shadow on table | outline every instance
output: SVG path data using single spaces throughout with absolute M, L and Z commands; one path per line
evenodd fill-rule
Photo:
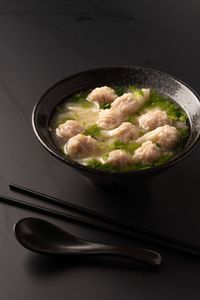
M 126 189 L 112 188 L 108 189 L 96 187 L 92 183 L 88 182 L 83 186 L 81 186 L 81 198 L 80 205 L 88 207 L 96 211 L 112 217 L 122 221 L 130 220 L 139 218 L 140 215 L 144 215 L 149 212 L 153 204 L 152 197 L 152 192 L 151 181 L 141 184 L 133 185 L 132 188 Z M 63 190 L 63 195 L 66 192 Z
M 109 269 L 121 271 L 125 270 L 137 272 L 159 272 L 159 267 L 155 267 L 138 262 L 134 262 L 127 259 L 112 257 L 69 257 L 65 258 L 55 257 L 47 257 L 35 254 L 36 255 L 30 255 L 27 257 L 26 266 L 27 270 L 32 273 L 32 275 L 44 277 L 53 276 L 57 274 L 65 271 L 66 273 L 72 269 L 83 268 Z
M 124 223 L 136 224 L 140 224 L 140 218 L 143 217 L 151 211 L 151 206 L 153 205 L 152 196 L 151 186 L 151 182 L 145 182 L 145 184 L 139 184 L 133 186 L 132 189 L 122 190 L 115 190 L 113 189 L 109 190 L 105 190 L 98 188 L 94 188 L 90 190 L 90 199 L 92 196 L 95 200 L 93 204 L 95 206 L 94 209 L 98 211 L 99 209 L 108 215 Z

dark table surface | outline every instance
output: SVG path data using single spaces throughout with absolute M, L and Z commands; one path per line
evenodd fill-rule
M 0 116 L 1 139 L 0 156 L 0 193 L 37 203 L 32 199 L 15 194 L 9 190 L 8 185 L 12 182 L 76 203 L 130 223 L 138 227 L 156 231 L 200 245 L 199 197 L 200 149 L 196 149 L 186 160 L 154 179 L 144 191 L 140 193 L 112 193 L 101 190 L 89 184 L 83 177 L 48 154 L 37 141 L 31 127 L 31 111 L 38 98 L 55 82 L 69 75 L 87 69 L 107 65 L 122 64 L 151 66 L 174 75 L 186 82 L 199 92 L 200 67 L 199 63 L 200 43 L 199 36 L 200 21 L 199 17 L 200 5 L 198 0 L 138 1 L 91 1 L 66 0 L 48 1 L 1 0 L 0 5 Z M 58 260 L 50 259 L 31 253 L 20 246 L 13 235 L 13 224 L 22 217 L 41 215 L 0 203 L 0 299 L 5 300 L 84 299 L 89 300 L 107 299 L 111 300 L 146 299 L 199 299 L 200 260 L 161 249 L 164 258 L 162 267 L 156 272 L 141 266 L 113 259 L 84 259 Z M 54 219 L 54 223 L 83 238 L 103 242 L 134 245 L 134 242 L 117 236 Z M 51 218 L 43 216 L 46 220 Z

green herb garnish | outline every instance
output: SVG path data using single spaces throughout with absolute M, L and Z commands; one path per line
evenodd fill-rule
M 137 90 L 139 89 L 134 85 L 130 85 L 129 87 L 128 85 L 128 92 L 132 92 L 133 93 Z
M 59 113 L 61 113 L 65 111 L 65 109 L 63 105 L 61 106 L 57 105 L 59 106 L 56 106 L 56 111 Z
M 126 121 L 127 122 L 134 123 L 136 119 L 136 118 L 135 114 L 134 116 L 129 116 Z
M 122 86 L 117 86 L 119 87 L 114 87 L 114 89 L 115 93 L 119 96 L 122 96 L 127 90 L 127 88 Z
M 74 94 L 71 99 L 73 103 L 74 102 L 82 102 L 87 101 L 86 99 L 89 93 L 89 91 L 81 91 L 81 92 Z
M 89 135 L 93 137 L 94 138 L 99 137 L 101 135 L 101 131 L 100 127 L 97 127 L 99 126 L 95 124 L 91 126 L 86 129 L 84 133 L 85 135 Z
M 105 104 L 101 104 L 100 107 L 102 109 L 110 109 L 111 107 L 111 103 L 103 103 Z
M 188 127 L 183 127 L 185 128 L 180 128 L 178 129 L 181 139 L 186 138 L 188 138 L 189 132 L 189 131 Z
M 122 167 L 113 166 L 112 164 L 108 163 L 102 163 L 99 161 L 95 159 L 89 160 L 87 166 L 97 169 L 105 171 L 116 172 L 120 172 L 138 170 L 142 170 L 154 167 L 159 166 L 165 163 L 166 163 L 172 158 L 173 154 L 167 154 L 163 156 L 156 162 L 154 163 L 141 163 L 133 164 L 128 166 Z
M 144 94 L 142 90 L 137 88 L 135 85 L 131 85 L 128 87 L 128 91 L 132 92 L 135 96 L 144 96 Z
M 129 122 L 134 124 L 137 120 L 137 118 L 141 115 L 137 112 L 135 112 L 134 115 L 131 115 L 127 117 L 126 122 Z
M 168 153 L 170 154 L 166 154 L 161 157 L 160 157 L 158 161 L 154 163 L 154 166 L 158 166 L 166 163 L 172 158 L 173 154 L 174 153 Z
M 178 128 L 178 129 L 180 136 L 179 141 L 176 147 L 176 152 L 178 152 L 182 151 L 183 147 L 185 146 L 187 142 L 189 137 L 190 131 L 188 127 L 184 127 L 186 128 Z
M 112 164 L 108 163 L 102 163 L 99 161 L 95 159 L 89 160 L 87 166 L 93 168 L 100 170 L 114 172 L 121 172 L 137 170 L 141 170 L 153 167 L 155 165 L 151 164 L 145 163 L 140 163 L 123 167 L 121 167 L 113 166 Z
M 89 160 L 87 164 L 88 167 L 89 165 L 89 167 L 105 171 L 118 172 L 122 170 L 118 167 L 116 167 L 110 164 L 106 163 L 104 163 L 104 164 L 99 161 L 95 159 L 91 159 L 93 160 Z
M 88 95 L 90 92 L 90 90 L 86 90 L 88 91 L 82 91 L 72 96 L 74 97 L 71 98 L 72 102 L 75 102 L 79 104 L 84 108 L 89 108 L 94 105 L 92 104 L 94 103 L 92 103 L 86 99 Z
M 141 146 L 140 144 L 135 142 L 136 143 L 125 143 L 121 141 L 115 141 L 114 144 L 111 145 L 110 148 L 111 151 L 117 149 L 121 149 L 131 154 L 134 154 L 135 150 Z
M 65 151 L 64 150 L 64 146 L 66 145 L 62 145 L 60 148 L 61 153 L 65 155 L 66 155 Z
M 165 111 L 166 111 L 167 114 L 170 120 L 175 121 L 179 121 L 186 122 L 187 118 L 187 116 L 185 112 L 168 98 L 169 97 L 159 95 L 157 91 L 153 90 L 152 90 L 150 94 L 150 98 L 148 102 L 143 106 L 142 110 L 144 110 L 146 108 L 159 108 Z

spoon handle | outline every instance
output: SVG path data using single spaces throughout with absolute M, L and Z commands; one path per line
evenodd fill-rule
M 85 254 L 91 254 L 108 255 L 119 256 L 131 259 L 148 264 L 155 266 L 159 266 L 160 265 L 162 260 L 161 255 L 157 252 L 153 250 L 137 247 L 127 247 L 111 245 L 110 245 L 91 243 L 88 248 L 87 245 L 84 250 Z

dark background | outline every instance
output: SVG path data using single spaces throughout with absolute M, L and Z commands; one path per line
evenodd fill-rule
M 98 211 L 129 223 L 135 226 L 159 232 L 200 245 L 199 199 L 200 149 L 198 148 L 183 162 L 157 177 L 140 193 L 135 192 L 118 194 L 104 191 L 96 188 L 86 181 L 83 177 L 48 154 L 37 141 L 31 126 L 31 113 L 34 105 L 41 95 L 55 82 L 69 75 L 87 69 L 101 66 L 119 64 L 151 66 L 174 75 L 191 85 L 196 91 L 200 92 L 199 84 L 200 72 L 199 68 L 200 36 L 200 1 L 187 1 L 126 1 L 57 1 L 15 1 L 8 0 L 0 2 L 0 140 L 0 190 L 1 194 L 14 196 L 22 199 L 26 199 L 8 190 L 8 183 L 13 182 Z M 146 299 L 200 299 L 199 283 L 200 271 L 200 261 L 162 250 L 164 259 L 162 267 L 157 271 L 152 271 L 141 266 L 113 259 L 55 260 L 45 258 L 31 253 L 21 247 L 16 241 L 12 230 L 14 223 L 22 217 L 36 216 L 36 214 L 0 203 L 0 300 L 81 299 L 90 300 L 107 299 L 111 300 Z M 57 220 L 52 220 L 57 224 L 80 237 L 96 241 L 135 245 L 133 241 Z

